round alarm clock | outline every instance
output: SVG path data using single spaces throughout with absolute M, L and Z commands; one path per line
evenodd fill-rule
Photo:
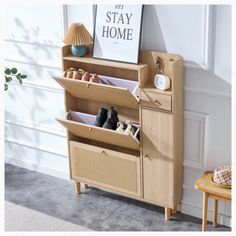
M 167 90 L 170 86 L 170 79 L 166 76 L 162 74 L 156 74 L 154 78 L 154 84 L 157 89 L 163 90 Z

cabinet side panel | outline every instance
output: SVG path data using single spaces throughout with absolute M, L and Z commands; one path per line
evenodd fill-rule
M 182 58 L 179 58 L 173 65 L 174 76 L 173 79 L 174 83 L 173 102 L 174 127 L 174 144 L 175 166 L 175 203 L 177 206 L 180 202 L 182 198 L 183 178 L 183 149 L 184 145 L 183 140 L 184 129 L 183 120 L 183 98 L 184 94 L 183 89 L 183 71 Z

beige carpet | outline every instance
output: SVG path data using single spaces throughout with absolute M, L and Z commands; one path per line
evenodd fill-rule
M 5 231 L 91 231 L 91 230 L 85 227 L 70 223 L 62 220 L 42 213 L 37 211 L 35 211 L 25 207 L 11 203 L 6 201 L 5 204 Z

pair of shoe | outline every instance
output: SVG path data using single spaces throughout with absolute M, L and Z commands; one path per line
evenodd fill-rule
M 80 69 L 76 70 L 76 69 L 72 67 L 68 69 L 69 70 L 64 71 L 63 76 L 67 78 L 70 78 L 79 80 L 92 82 L 96 83 L 100 83 L 100 82 L 99 78 L 97 74 L 91 74 L 88 72 L 87 72 L 82 69 Z
M 80 80 L 82 76 L 84 73 L 84 71 L 80 69 L 78 71 L 74 68 L 72 67 L 68 69 L 69 70 L 64 71 L 63 76 L 67 78 L 71 78 Z
M 99 78 L 97 74 L 90 74 L 89 72 L 85 72 L 83 75 L 81 80 L 83 81 L 87 81 L 96 83 L 100 83 L 100 82 Z
M 101 107 L 103 108 L 100 108 L 98 113 L 96 117 L 96 119 L 94 125 L 100 127 L 106 128 L 109 129 L 116 130 L 117 126 L 117 122 L 119 121 L 117 114 L 118 116 L 118 114 L 116 110 L 114 110 L 114 107 L 111 107 L 109 110 L 109 111 L 105 108 Z
M 125 122 L 119 122 L 117 123 L 117 127 L 116 132 L 120 133 L 124 133 L 125 134 L 130 135 L 139 142 L 140 140 L 140 128 L 132 124 L 130 120 L 129 120 L 124 123 Z

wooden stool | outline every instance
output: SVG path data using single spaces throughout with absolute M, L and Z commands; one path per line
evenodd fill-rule
M 207 219 L 208 203 L 208 198 L 210 198 L 214 199 L 213 223 L 213 227 L 217 225 L 218 205 L 218 200 L 221 200 L 227 202 L 231 202 L 231 189 L 218 186 L 218 185 L 213 183 L 212 181 L 213 173 L 208 171 L 203 174 L 195 183 L 195 188 L 198 189 L 203 192 L 203 204 L 202 223 L 202 231 L 206 230 Z

